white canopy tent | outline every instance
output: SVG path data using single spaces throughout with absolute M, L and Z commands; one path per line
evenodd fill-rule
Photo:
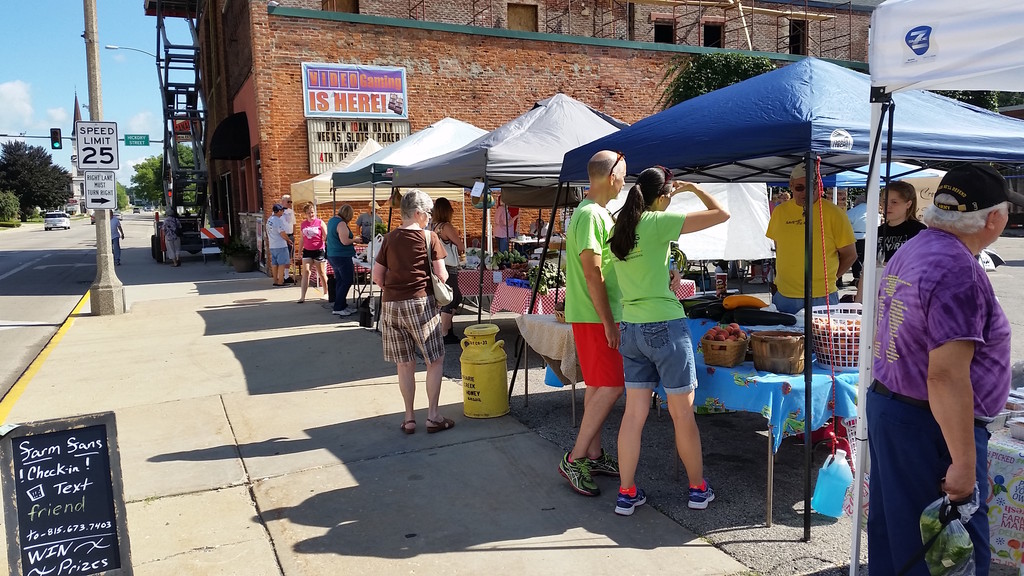
M 293 201 L 298 205 L 303 202 L 312 202 L 319 204 L 331 199 L 333 173 L 375 153 L 383 148 L 376 140 L 371 138 L 358 147 L 356 151 L 341 162 L 334 164 L 327 170 L 320 174 L 302 181 L 291 184 L 290 193 Z M 369 196 L 370 190 L 366 189 L 366 195 Z
M 981 90 L 1024 91 L 1024 38 L 1019 31 L 1024 28 L 1024 3 L 1001 0 L 976 0 L 966 7 L 960 0 L 888 0 L 879 6 L 872 15 L 869 57 L 871 63 L 872 109 L 870 140 L 872 160 L 868 178 L 868 202 L 870 206 L 879 202 L 878 176 L 881 164 L 880 125 L 890 94 L 910 89 Z M 856 476 L 853 493 L 855 516 L 852 539 L 850 575 L 858 575 L 861 539 L 861 490 L 867 457 L 866 391 L 872 376 L 874 328 L 873 322 L 864 322 L 860 343 L 860 375 L 857 430 L 855 439 L 857 451 Z M 876 283 L 877 230 L 869 229 L 866 235 L 863 279 L 865 286 L 874 287 Z M 862 313 L 864 318 L 875 318 L 876 294 L 869 288 L 864 299 Z
M 730 212 L 730 219 L 725 223 L 701 231 L 680 236 L 679 245 L 689 261 L 710 260 L 760 260 L 774 257 L 770 240 L 765 236 L 769 219 L 767 188 L 765 184 L 747 183 L 719 184 L 705 183 L 700 187 L 724 206 Z M 700 200 L 692 194 L 680 194 L 672 198 L 667 212 L 687 213 L 706 209 Z M 609 202 L 608 207 L 611 212 L 616 212 L 624 202 L 628 188 L 624 188 L 618 197 Z

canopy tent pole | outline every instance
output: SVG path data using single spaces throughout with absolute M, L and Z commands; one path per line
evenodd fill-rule
M 807 153 L 804 158 L 806 198 L 804 207 L 805 233 L 804 284 L 804 329 L 805 335 L 804 358 L 804 372 L 805 394 L 804 411 L 805 457 L 803 541 L 810 542 L 811 500 L 811 471 L 813 455 L 813 445 L 811 441 L 812 423 L 811 415 L 812 407 L 812 345 L 812 318 L 813 248 L 813 207 L 818 191 L 818 173 L 811 153 Z
M 480 258 L 479 272 L 478 303 L 477 324 L 482 323 L 483 282 L 485 268 L 486 268 L 486 252 L 482 251 L 485 244 L 484 240 L 488 238 L 489 231 L 488 230 L 489 216 L 488 205 L 490 193 L 486 175 L 483 180 L 482 208 L 482 237 L 481 248 L 482 252 Z
M 855 437 L 855 476 L 852 491 L 854 520 L 852 524 L 850 576 L 859 575 L 862 531 L 862 515 L 863 497 L 861 488 L 865 477 L 869 453 L 866 408 L 868 387 L 872 378 L 874 323 L 877 301 L 876 280 L 877 264 L 877 227 L 868 226 L 865 235 L 865 254 L 861 277 L 863 283 L 862 320 L 859 349 L 859 374 L 857 398 L 857 419 Z M 887 114 L 892 118 L 892 97 L 882 89 L 872 88 L 871 102 L 870 147 L 870 160 L 867 184 L 867 206 L 878 206 L 880 197 L 879 180 L 881 157 L 879 153 L 883 123 Z M 888 138 L 892 137 L 891 127 Z
M 555 197 L 554 203 L 551 214 L 548 232 L 545 239 L 543 253 L 542 253 L 539 266 L 543 267 L 546 255 L 554 228 L 555 220 L 555 216 L 559 203 L 563 188 L 567 191 L 568 185 L 560 182 Z M 508 395 L 509 400 L 511 400 L 521 359 L 524 354 L 526 342 L 521 334 L 517 336 L 516 347 L 516 361 L 509 386 Z M 533 315 L 539 288 L 540 280 L 542 270 L 538 272 L 538 281 L 532 286 L 530 303 L 526 313 Z M 568 203 L 568 193 L 566 193 L 566 206 Z M 528 392 L 528 381 L 525 385 Z M 573 424 L 575 427 L 575 419 Z

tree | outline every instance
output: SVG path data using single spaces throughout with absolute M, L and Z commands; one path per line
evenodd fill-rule
M 935 92 L 943 96 L 982 108 L 993 111 L 998 111 L 999 104 L 997 95 L 1000 93 L 991 91 L 945 91 L 937 90 Z
M 19 202 L 17 197 L 13 192 L 2 190 L 0 193 L 0 221 L 11 221 L 16 219 L 19 213 Z
M 71 195 L 71 176 L 67 170 L 54 164 L 48 151 L 42 147 L 28 145 L 23 142 L 11 141 L 2 144 L 0 148 L 0 189 L 12 191 L 18 199 L 22 221 L 25 221 L 34 208 L 39 207 L 45 209 L 62 209 Z
M 659 103 L 665 109 L 692 98 L 736 83 L 775 69 L 775 65 L 769 58 L 748 56 L 734 53 L 711 53 L 691 56 L 679 55 L 671 60 L 662 81 L 666 85 Z
M 115 182 L 117 199 L 117 204 L 118 210 L 123 210 L 127 208 L 129 204 L 129 199 L 126 188 L 119 182 Z
M 147 158 L 134 166 L 135 172 L 131 178 L 131 182 L 134 194 L 137 200 L 142 199 L 153 205 L 160 205 L 166 190 L 163 179 L 162 155 Z M 179 144 L 177 145 L 179 168 L 194 168 L 194 157 L 192 147 Z

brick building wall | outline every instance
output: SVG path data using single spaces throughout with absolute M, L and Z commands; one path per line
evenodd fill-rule
M 217 32 L 211 35 L 224 45 L 220 87 L 237 99 L 236 93 L 251 77 L 257 111 L 250 124 L 259 130 L 251 145 L 259 147 L 263 194 L 258 203 L 265 211 L 287 191 L 290 184 L 310 177 L 301 83 L 301 62 L 333 62 L 406 67 L 411 131 L 419 130 L 448 115 L 490 131 L 528 110 L 537 101 L 560 91 L 629 123 L 656 113 L 666 64 L 671 58 L 687 52 L 675 46 L 609 41 L 578 42 L 563 36 L 531 36 L 484 28 L 426 29 L 379 17 L 409 18 L 409 3 L 405 0 L 361 0 L 357 17 L 321 10 L 322 0 L 279 0 L 281 7 L 268 9 L 263 2 L 223 2 L 214 0 L 208 10 L 221 11 Z M 653 41 L 654 22 L 664 22 L 665 7 L 634 3 L 631 28 L 627 15 L 599 11 L 600 2 L 587 2 L 589 14 L 580 14 L 579 2 L 570 10 L 562 0 L 537 0 L 539 30 L 544 33 L 562 17 L 561 26 L 577 36 L 634 36 L 637 41 Z M 423 2 L 422 20 L 464 25 L 473 18 L 470 0 Z M 755 50 L 775 51 L 784 18 L 759 14 L 751 19 L 751 37 Z M 850 28 L 852 60 L 865 58 L 868 13 L 834 18 L 835 24 Z M 678 42 L 699 43 L 701 19 L 715 18 L 714 9 L 694 10 L 675 19 Z M 726 47 L 747 49 L 746 34 L 728 27 L 738 21 L 735 14 L 723 16 Z M 493 2 L 490 14 L 476 14 L 479 23 L 500 27 L 505 20 L 505 3 Z M 466 216 L 470 236 L 480 235 L 480 212 L 469 207 Z M 236 176 L 235 182 L 246 181 L 254 189 L 252 165 Z M 538 213 L 524 210 L 522 232 Z M 814 51 L 815 21 L 808 26 L 809 48 Z M 461 226 L 463 206 L 456 204 L 455 222 Z M 368 210 L 368 203 L 352 203 L 357 214 Z M 335 208 L 321 205 L 320 215 L 327 218 Z M 763 4 L 776 10 L 779 4 Z

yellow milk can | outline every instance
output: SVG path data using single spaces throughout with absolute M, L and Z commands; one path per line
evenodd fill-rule
M 504 341 L 495 341 L 495 336 L 499 330 L 498 326 L 493 324 L 480 324 L 467 327 L 464 332 L 465 337 L 461 342 L 462 349 L 461 362 L 464 393 L 464 415 L 470 418 L 490 418 L 502 416 L 509 412 L 509 406 L 507 384 L 507 358 L 504 349 Z

